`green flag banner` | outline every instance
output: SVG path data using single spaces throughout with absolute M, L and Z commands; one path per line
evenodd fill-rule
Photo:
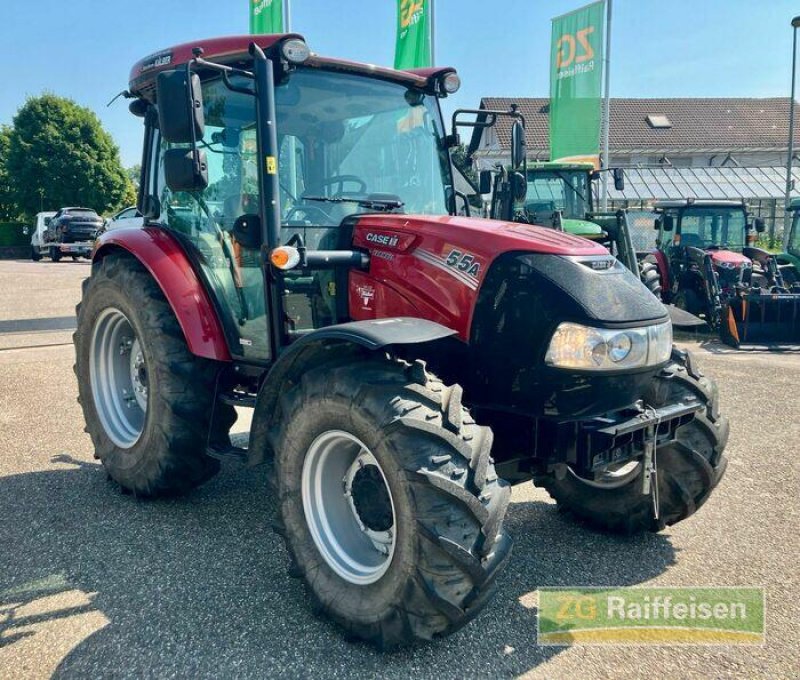
M 597 163 L 599 152 L 601 117 L 601 101 L 605 0 L 601 0 L 552 20 L 549 132 L 551 160 L 590 160 Z
M 250 34 L 271 34 L 283 32 L 283 21 L 282 0 L 249 0 L 250 8 Z
M 395 69 L 408 69 L 428 67 L 432 65 L 431 50 L 432 44 L 431 25 L 431 6 L 432 0 L 397 0 L 398 12 L 397 35 L 395 55 Z

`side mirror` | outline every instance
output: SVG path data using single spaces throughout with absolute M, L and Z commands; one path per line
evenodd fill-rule
M 515 202 L 519 202 L 524 201 L 527 193 L 527 184 L 525 176 L 518 172 L 510 173 L 509 179 L 513 198 Z
M 489 170 L 483 170 L 479 172 L 479 185 L 478 190 L 480 194 L 490 194 L 492 190 L 492 172 Z
M 262 243 L 261 234 L 261 223 L 258 215 L 250 214 L 245 214 L 236 218 L 232 228 L 232 232 L 235 239 L 238 243 L 247 248 L 258 249 Z
M 674 227 L 674 217 L 671 215 L 664 215 L 662 219 L 663 227 L 664 231 L 672 231 Z
M 515 120 L 512 125 L 511 134 L 511 162 L 512 168 L 516 170 L 522 166 L 525 159 L 525 130 L 522 124 L 519 120 Z
M 201 191 L 208 187 L 208 169 L 205 151 L 181 148 L 165 150 L 163 158 L 165 181 L 170 190 L 176 192 L 184 191 L 188 192 Z
M 459 146 L 461 142 L 459 134 L 457 132 L 453 132 L 453 133 L 444 137 L 444 144 L 445 148 L 449 149 L 454 148 Z
M 754 222 L 754 226 L 757 233 L 764 233 L 766 228 L 764 220 L 760 218 L 755 218 Z
M 204 136 L 204 123 L 203 100 L 199 77 L 193 73 L 189 79 L 186 70 L 170 70 L 158 74 L 156 83 L 159 126 L 163 138 L 170 143 L 190 143 Z
M 655 218 L 654 223 L 654 230 L 659 231 L 662 229 L 663 220 L 661 216 Z
M 615 190 L 622 192 L 625 187 L 625 176 L 623 168 L 613 168 L 613 174 L 614 186 Z

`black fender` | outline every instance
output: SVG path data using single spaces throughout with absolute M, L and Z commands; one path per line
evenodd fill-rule
M 261 464 L 273 449 L 272 435 L 275 429 L 272 416 L 278 399 L 283 391 L 302 377 L 303 373 L 316 366 L 329 361 L 343 352 L 374 351 L 395 345 L 409 345 L 426 343 L 457 335 L 455 331 L 435 322 L 411 317 L 393 317 L 380 319 L 344 323 L 326 327 L 312 332 L 298 339 L 283 352 L 269 370 L 259 389 L 254 410 L 248 448 L 248 466 Z

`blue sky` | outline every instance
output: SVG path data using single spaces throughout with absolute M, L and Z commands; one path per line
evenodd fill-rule
M 105 103 L 126 86 L 130 68 L 137 59 L 158 49 L 197 38 L 248 32 L 248 0 L 4 0 L 0 34 L 0 55 L 4 71 L 0 87 L 0 123 L 9 123 L 26 97 L 46 90 L 71 98 L 95 111 L 119 144 L 124 165 L 129 166 L 139 161 L 141 122 L 130 115 L 122 99 L 109 109 Z M 790 82 L 791 18 L 800 12 L 798 0 L 614 0 L 611 96 L 647 97 L 712 96 L 787 96 Z M 462 88 L 447 106 L 476 107 L 481 96 L 542 96 L 548 94 L 550 19 L 585 3 L 581 0 L 436 0 L 437 63 L 456 66 L 462 77 Z M 292 0 L 292 29 L 304 33 L 312 48 L 319 53 L 379 64 L 392 64 L 394 46 L 395 0 Z

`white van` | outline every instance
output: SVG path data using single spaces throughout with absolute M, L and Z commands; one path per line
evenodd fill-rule
M 50 221 L 57 213 L 53 211 L 36 213 L 31 238 L 31 259 L 38 262 L 42 257 L 42 249 L 44 248 L 45 236 Z

